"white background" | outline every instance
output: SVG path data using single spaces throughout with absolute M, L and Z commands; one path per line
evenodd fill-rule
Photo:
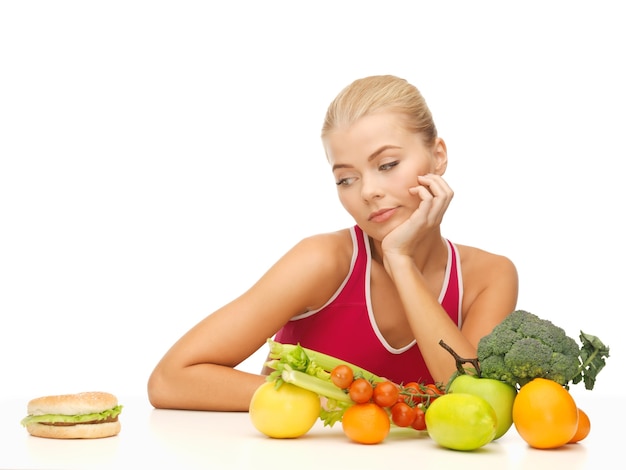
M 148 374 L 166 350 L 193 324 L 247 288 L 283 253 L 304 236 L 353 224 L 339 204 L 318 135 L 327 105 L 339 90 L 356 78 L 372 74 L 397 74 L 417 85 L 425 95 L 449 151 L 448 181 L 457 193 L 444 222 L 444 235 L 458 243 L 474 245 L 509 256 L 518 266 L 521 292 L 518 307 L 550 319 L 578 339 L 579 329 L 600 336 L 612 350 L 595 390 L 623 390 L 623 349 L 624 227 L 625 92 L 624 51 L 626 36 L 619 2 L 599 2 L 267 1 L 126 1 L 4 1 L 0 10 L 0 396 L 35 396 L 99 389 L 119 394 L 144 395 Z M 239 367 L 259 371 L 264 356 L 259 353 Z

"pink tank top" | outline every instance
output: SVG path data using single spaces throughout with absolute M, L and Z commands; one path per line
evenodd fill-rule
M 370 294 L 370 278 L 371 256 L 368 238 L 357 225 L 351 228 L 354 250 L 350 270 L 345 280 L 328 302 L 320 309 L 303 313 L 292 318 L 275 336 L 276 341 L 287 344 L 300 344 L 304 347 L 328 354 L 359 366 L 375 374 L 400 384 L 415 381 L 422 383 L 432 383 L 433 379 L 427 368 L 415 340 L 399 349 L 390 346 L 380 332 L 373 316 Z M 462 280 L 457 248 L 447 240 L 448 252 L 448 260 L 439 302 L 454 322 L 461 328 Z

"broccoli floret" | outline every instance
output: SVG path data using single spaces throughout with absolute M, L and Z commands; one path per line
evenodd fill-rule
M 565 385 L 575 377 L 578 375 L 580 363 L 578 357 L 578 356 L 569 355 L 556 352 L 552 356 L 547 376 L 559 383 Z
M 499 335 L 491 335 L 484 338 L 480 342 L 478 346 L 479 350 L 479 355 L 487 356 L 498 355 L 504 355 L 510 348 L 510 346 L 523 338 L 523 335 L 512 329 L 507 328 L 503 328 Z
M 504 364 L 506 369 L 510 371 L 511 375 L 517 382 L 520 386 L 536 377 L 546 377 L 549 369 L 553 352 L 550 346 L 543 343 L 538 339 L 530 337 L 525 337 L 512 344 L 504 355 Z
M 511 313 L 502 321 L 501 326 L 505 328 L 502 329 L 508 329 L 512 330 L 517 331 L 523 323 L 529 319 L 529 312 L 522 310 L 516 310 Z M 534 317 L 536 315 L 530 314 Z
M 504 355 L 489 355 L 480 363 L 481 373 L 482 376 L 496 379 L 510 384 L 516 387 L 516 378 L 508 371 L 504 365 Z
M 539 377 L 553 380 L 567 388 L 570 382 L 577 383 L 584 379 L 586 388 L 591 390 L 595 381 L 595 377 L 604 364 L 604 357 L 608 357 L 609 348 L 605 346 L 595 337 L 581 333 L 583 343 L 582 354 L 577 342 L 566 334 L 564 330 L 551 322 L 524 310 L 516 310 L 509 315 L 487 335 L 479 341 L 477 354 L 482 376 L 497 379 L 518 387 L 522 386 L 533 379 Z M 588 337 L 598 341 L 594 345 Z

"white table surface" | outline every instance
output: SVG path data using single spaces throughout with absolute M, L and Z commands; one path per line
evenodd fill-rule
M 540 450 L 529 448 L 513 427 L 501 438 L 476 451 L 460 452 L 440 448 L 427 435 L 410 430 L 395 428 L 383 443 L 376 445 L 363 445 L 350 442 L 343 434 L 340 423 L 331 428 L 319 422 L 306 436 L 297 439 L 281 440 L 267 438 L 254 428 L 247 413 L 202 412 L 152 409 L 146 397 L 117 397 L 124 407 L 121 416 L 122 429 L 118 437 L 90 440 L 58 440 L 33 437 L 19 424 L 26 413 L 28 399 L 0 399 L 0 469 L 29 469 L 190 468 L 237 469 L 266 468 L 302 470 L 311 469 L 385 469 L 389 468 L 472 469 L 556 469 L 611 468 L 626 468 L 622 459 L 624 443 L 624 397 L 619 395 L 606 397 L 585 391 L 577 402 L 589 414 L 592 424 L 591 434 L 584 441 L 555 450 Z

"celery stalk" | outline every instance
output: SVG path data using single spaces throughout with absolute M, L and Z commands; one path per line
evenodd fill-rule
M 303 347 L 299 345 L 287 344 L 283 344 L 275 341 L 270 338 L 267 340 L 270 350 L 270 358 L 274 360 L 282 360 L 290 355 L 297 354 L 300 349 L 313 365 L 313 369 L 316 366 L 330 373 L 334 367 L 341 364 L 345 364 L 352 368 L 355 377 L 361 376 L 374 383 L 383 381 L 384 379 L 356 365 L 329 355 Z M 292 368 L 294 365 L 297 370 L 303 370 L 302 364 L 295 364 L 291 362 Z M 276 362 L 270 361 L 266 364 L 270 367 Z M 298 357 L 303 361 L 305 361 L 305 357 Z
M 307 373 L 295 370 L 288 366 L 285 366 L 281 374 L 281 377 L 284 382 L 292 384 L 302 388 L 316 393 L 321 396 L 341 402 L 352 404 L 354 403 L 346 392 L 334 385 L 332 382 L 309 375 Z
M 338 365 L 347 365 L 352 368 L 355 377 L 363 377 L 373 383 L 379 382 L 383 379 L 362 368 L 332 356 L 297 345 L 279 343 L 269 338 L 267 342 L 270 348 L 269 359 L 264 365 L 273 370 L 266 379 L 275 383 L 276 388 L 280 387 L 282 383 L 288 383 L 316 393 L 320 396 L 326 398 L 326 401 L 320 410 L 320 418 L 326 426 L 331 426 L 341 420 L 345 410 L 354 404 L 347 393 L 332 383 L 330 372 Z

